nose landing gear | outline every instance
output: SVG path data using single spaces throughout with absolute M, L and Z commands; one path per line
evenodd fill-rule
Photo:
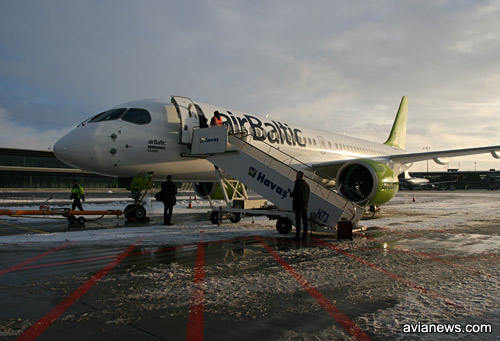
M 124 212 L 125 217 L 129 220 L 142 221 L 147 221 L 146 210 L 143 204 L 143 199 L 146 194 L 148 190 L 152 188 L 153 181 L 152 178 L 152 174 L 148 174 L 148 177 L 133 177 L 130 184 L 131 194 L 132 199 L 134 199 L 134 204 L 127 205 Z

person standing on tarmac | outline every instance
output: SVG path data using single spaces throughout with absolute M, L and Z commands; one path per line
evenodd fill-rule
M 82 211 L 85 210 L 83 208 L 80 200 L 85 201 L 84 190 L 82 186 L 78 183 L 78 179 L 74 179 L 73 184 L 73 188 L 72 186 L 70 200 L 72 199 L 73 200 L 72 209 L 73 211 L 77 207 L 79 208 L 78 209 Z
M 173 225 L 171 221 L 173 210 L 173 206 L 175 205 L 176 201 L 177 188 L 173 181 L 172 175 L 167 175 L 167 181 L 163 182 L 161 188 L 162 196 L 164 207 L 164 225 L 170 226 Z
M 213 116 L 210 122 L 210 126 L 222 126 L 222 120 L 218 111 L 215 111 Z
M 304 174 L 302 171 L 298 171 L 296 177 L 296 179 L 293 191 L 291 192 L 291 196 L 293 199 L 292 204 L 292 208 L 295 213 L 296 223 L 296 234 L 293 240 L 300 240 L 300 232 L 301 218 L 304 226 L 304 231 L 301 240 L 305 241 L 307 237 L 308 227 L 308 205 L 310 190 L 309 185 L 303 179 Z

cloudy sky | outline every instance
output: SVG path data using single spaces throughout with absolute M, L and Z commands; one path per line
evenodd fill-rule
M 426 145 L 435 150 L 500 144 L 500 2 L 475 0 L 300 1 L 296 0 L 269 1 L 207 0 L 190 1 L 68 0 L 1 0 L 0 5 L 0 147 L 47 149 L 64 133 L 81 121 L 112 106 L 135 99 L 167 97 L 173 94 L 188 96 L 194 100 L 256 114 L 266 114 L 288 122 L 315 127 L 381 142 L 387 138 L 401 97 L 406 94 L 410 99 L 407 146 L 408 151 L 421 152 Z M 451 159 L 450 167 L 465 170 L 500 168 L 500 162 L 488 156 Z M 421 161 L 411 169 L 426 169 L 426 163 Z M 429 170 L 445 170 L 431 161 Z

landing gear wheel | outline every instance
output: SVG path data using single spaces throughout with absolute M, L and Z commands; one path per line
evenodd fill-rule
M 212 211 L 210 215 L 210 221 L 215 225 L 217 225 L 221 223 L 222 219 L 223 218 L 219 218 L 219 211 Z
M 77 221 L 79 225 L 84 225 L 86 221 L 85 217 L 81 216 L 79 217 L 78 217 L 76 221 Z
M 67 218 L 69 223 L 71 224 L 75 224 L 73 223 L 77 222 L 77 218 L 73 215 L 69 215 Z
M 277 231 L 281 234 L 288 234 L 292 229 L 292 223 L 290 219 L 285 217 L 282 217 L 278 219 L 276 225 Z
M 134 210 L 135 205 L 127 205 L 124 211 L 126 213 L 124 213 L 126 218 L 128 219 L 134 217 L 133 212 L 133 208 Z
M 145 219 L 146 215 L 146 210 L 143 205 L 139 205 L 134 211 L 134 215 L 135 217 L 138 221 L 142 221 Z
M 125 209 L 125 216 L 127 219 L 134 218 L 138 221 L 141 221 L 145 219 L 146 215 L 146 209 L 141 205 L 135 206 L 137 205 L 127 205 Z
M 239 213 L 233 213 L 230 218 L 229 218 L 232 223 L 238 223 L 241 219 L 241 214 Z

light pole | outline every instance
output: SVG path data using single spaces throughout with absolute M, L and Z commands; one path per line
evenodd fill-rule
M 428 152 L 431 147 L 429 146 L 425 146 L 427 147 L 423 147 L 422 149 L 426 149 L 427 151 Z M 429 172 L 428 165 L 428 160 L 426 160 L 427 166 L 427 174 Z

